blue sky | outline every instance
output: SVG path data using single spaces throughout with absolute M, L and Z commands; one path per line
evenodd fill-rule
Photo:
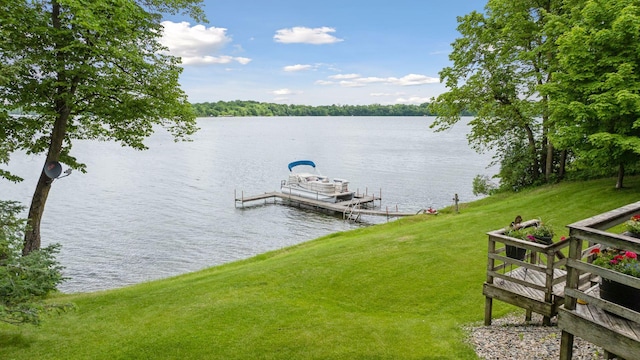
M 173 54 L 182 58 L 184 70 L 180 82 L 191 103 L 239 100 L 312 105 L 420 104 L 447 90 L 439 80 L 439 71 L 449 64 L 450 44 L 458 37 L 456 17 L 467 14 L 474 10 L 482 11 L 487 0 L 384 0 L 330 0 L 320 1 L 298 0 L 203 0 L 209 24 L 198 24 L 187 18 L 166 17 L 163 42 Z

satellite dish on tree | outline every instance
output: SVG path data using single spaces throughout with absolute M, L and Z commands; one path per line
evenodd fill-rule
M 62 171 L 62 167 L 60 163 L 56 161 L 50 161 L 45 164 L 45 166 L 44 171 L 45 175 L 51 179 L 55 179 L 59 177 Z

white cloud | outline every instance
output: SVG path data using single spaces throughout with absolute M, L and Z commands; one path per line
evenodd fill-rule
M 370 93 L 370 96 L 375 97 L 395 96 L 399 96 L 404 95 L 404 94 L 400 92 L 392 93 L 383 93 L 379 92 L 377 93 Z
M 298 64 L 294 65 L 286 66 L 282 69 L 286 72 L 294 72 L 308 70 L 313 68 L 313 66 L 311 65 L 307 65 Z
M 319 45 L 320 44 L 329 44 L 344 41 L 330 34 L 336 31 L 334 28 L 326 27 L 315 28 L 299 27 L 290 28 L 277 30 L 273 38 L 276 42 L 285 43 L 302 43 Z
M 282 89 L 280 89 L 272 91 L 271 93 L 275 95 L 287 95 L 292 94 L 292 91 L 290 89 L 284 88 Z
M 409 104 L 422 104 L 430 101 L 430 97 L 425 97 L 411 96 L 413 97 L 405 98 L 400 98 L 396 99 L 396 103 Z
M 232 62 L 236 62 L 244 65 L 252 60 L 245 57 L 234 57 L 226 55 L 220 56 L 212 56 L 224 48 L 227 44 L 231 42 L 231 38 L 227 36 L 225 28 L 207 27 L 200 25 L 191 26 L 188 22 L 181 22 L 177 23 L 169 21 L 164 21 L 161 23 L 164 28 L 161 43 L 169 49 L 171 55 L 181 57 L 183 65 L 208 64 L 227 64 Z
M 361 87 L 365 86 L 365 84 L 361 82 L 357 81 L 340 81 L 339 84 L 344 87 Z
M 358 74 L 339 74 L 335 75 L 329 76 L 329 78 L 334 79 L 351 79 L 358 78 L 361 76 Z
M 437 78 L 430 77 L 423 75 L 413 74 L 409 74 L 399 79 L 391 78 L 390 77 L 390 81 L 398 85 L 405 86 L 419 85 L 435 83 L 439 83 L 441 79 Z
M 340 74 L 329 76 L 329 79 L 338 80 L 342 80 L 337 83 L 344 87 L 361 87 L 372 84 L 386 84 L 404 86 L 411 86 L 438 83 L 441 81 L 437 78 L 430 77 L 423 75 L 413 74 L 409 74 L 401 78 L 391 77 L 384 78 L 378 77 L 363 77 L 357 74 Z M 332 84 L 335 82 L 319 80 L 315 84 L 324 85 Z
M 250 62 L 251 59 L 241 57 L 221 56 L 202 56 L 200 57 L 183 57 L 181 62 L 185 65 L 208 64 L 228 64 L 233 62 L 237 62 L 244 65 Z
M 378 83 L 382 83 L 391 82 L 393 78 L 389 78 L 369 77 L 362 77 L 364 78 L 359 78 L 355 79 L 356 82 L 364 84 Z

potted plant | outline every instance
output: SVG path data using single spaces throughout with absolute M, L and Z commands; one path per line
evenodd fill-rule
M 638 260 L 638 255 L 634 252 L 618 249 L 606 249 L 594 248 L 591 252 L 594 258 L 592 264 L 614 271 L 640 279 L 640 263 Z M 603 278 L 600 287 L 600 297 L 604 299 L 638 312 L 640 312 L 640 290 L 605 278 Z
M 532 241 L 545 245 L 551 245 L 553 242 L 552 237 L 553 239 L 554 233 L 553 228 L 549 225 L 541 223 L 538 226 L 527 228 L 528 230 L 527 238 Z
M 640 238 L 640 215 L 634 215 L 626 222 L 625 223 L 625 235 L 637 238 Z
M 526 253 L 526 249 L 511 245 L 505 245 L 507 257 L 519 260 L 524 260 Z M 504 234 L 510 237 L 523 240 L 527 240 L 525 231 L 524 233 L 525 228 L 521 228 L 517 229 L 511 228 Z
M 515 228 L 511 228 L 504 233 L 508 236 L 516 238 L 523 240 L 526 240 L 546 245 L 550 245 L 552 243 L 552 239 L 554 235 L 554 231 L 552 226 L 540 222 L 536 225 L 525 227 Z
M 553 228 L 541 222 L 536 225 L 532 226 L 516 228 L 511 228 L 506 231 L 505 235 L 515 238 L 534 242 L 546 245 L 552 244 L 552 240 L 554 233 Z M 510 245 L 506 245 L 507 257 L 523 260 L 525 256 L 526 249 Z

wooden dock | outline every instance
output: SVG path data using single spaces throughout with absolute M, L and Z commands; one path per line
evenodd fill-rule
M 375 201 L 379 201 L 382 199 L 374 195 L 362 194 L 356 194 L 352 200 L 345 201 L 334 203 L 322 201 L 274 191 L 257 195 L 245 196 L 242 192 L 240 197 L 235 194 L 235 204 L 244 207 L 245 203 L 260 201 L 267 203 L 271 200 L 275 203 L 279 201 L 286 204 L 292 204 L 310 207 L 315 209 L 338 213 L 342 214 L 343 219 L 355 220 L 359 220 L 361 215 L 382 216 L 386 216 L 387 218 L 396 217 L 412 216 L 423 211 L 415 212 L 401 212 L 396 209 L 375 209 Z

